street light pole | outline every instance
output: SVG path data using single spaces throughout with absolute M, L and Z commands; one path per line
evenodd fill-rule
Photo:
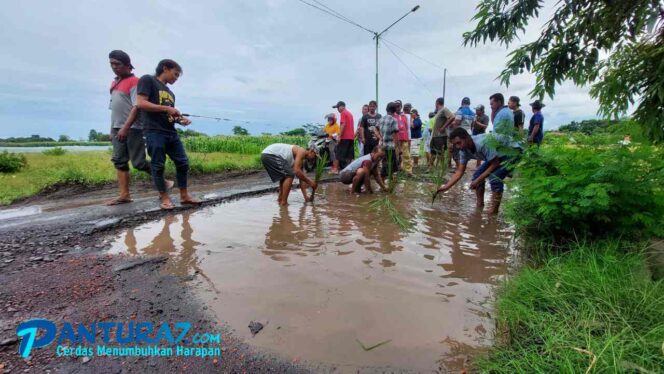
M 399 19 L 398 19 L 389 26 L 380 32 L 374 32 L 374 38 L 376 42 L 376 83 L 375 81 L 376 89 L 376 96 L 375 100 L 378 106 L 379 98 L 379 83 L 378 60 L 378 53 L 379 43 L 380 37 L 384 34 L 391 28 L 410 14 L 418 10 L 421 6 L 417 5 Z

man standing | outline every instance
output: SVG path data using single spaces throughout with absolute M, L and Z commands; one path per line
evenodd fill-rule
M 392 175 L 395 176 L 399 169 L 398 150 L 401 147 L 398 135 L 399 130 L 397 121 L 394 117 L 397 109 L 397 104 L 392 102 L 387 104 L 386 111 L 386 115 L 379 120 L 379 125 L 382 144 L 385 148 L 386 155 L 386 159 L 383 163 L 381 174 L 385 179 L 390 174 L 388 168 L 388 162 L 391 166 Z
M 418 167 L 420 152 L 420 146 L 422 138 L 423 124 L 418 112 L 416 109 L 412 109 L 411 114 L 412 118 L 410 128 L 410 153 L 412 157 L 414 167 Z
M 337 158 L 340 162 L 342 168 L 353 160 L 354 156 L 354 120 L 352 115 L 346 108 L 346 102 L 340 101 L 332 108 L 336 108 L 340 114 L 340 123 L 341 139 L 337 147 Z
M 351 190 L 356 193 L 360 193 L 363 185 L 368 193 L 373 193 L 373 190 L 370 179 L 372 175 L 379 185 L 382 191 L 388 191 L 378 171 L 378 167 L 385 154 L 383 147 L 379 146 L 374 148 L 372 152 L 357 159 L 350 163 L 340 174 L 340 181 L 345 184 L 351 184 L 352 186 Z
M 357 147 L 358 153 L 360 156 L 364 154 L 364 144 L 360 137 L 360 131 L 361 121 L 364 116 L 369 113 L 369 108 L 368 104 L 364 104 L 361 110 L 361 116 L 359 120 L 358 121 L 354 136 L 354 141 L 358 142 L 357 143 Z
M 532 107 L 533 116 L 530 121 L 528 132 L 528 140 L 529 144 L 535 144 L 540 145 L 543 139 L 543 129 L 544 119 L 543 115 L 541 111 L 545 105 L 538 100 L 536 100 L 529 105 Z
M 435 101 L 436 114 L 434 117 L 434 127 L 433 127 L 431 143 L 432 165 L 438 161 L 444 156 L 444 152 L 447 152 L 448 138 L 447 133 L 447 129 L 455 119 L 454 114 L 444 106 L 444 98 L 440 97 Z
M 363 116 L 360 121 L 360 125 L 358 129 L 359 137 L 360 141 L 363 145 L 363 151 L 364 155 L 370 154 L 379 143 L 381 138 L 378 122 L 382 116 L 376 112 L 377 106 L 377 102 L 373 100 L 368 103 L 368 113 Z
M 111 160 L 116 168 L 118 181 L 119 193 L 118 197 L 106 203 L 106 205 L 118 205 L 132 202 L 129 189 L 129 182 L 130 178 L 129 165 L 130 160 L 135 169 L 150 173 L 150 165 L 146 159 L 142 125 L 137 119 L 138 112 L 135 106 L 136 102 L 138 78 L 132 73 L 133 67 L 128 54 L 120 50 L 114 50 L 109 53 L 109 58 L 111 69 L 116 76 L 110 86 L 111 134 L 113 151 Z
M 336 120 L 336 115 L 333 113 L 329 113 L 331 114 L 326 115 L 326 124 L 323 130 L 327 135 L 328 139 L 326 140 L 327 146 L 332 164 L 332 169 L 330 174 L 339 174 L 339 163 L 336 157 L 336 148 L 337 142 L 340 137 L 340 129 L 339 125 Z
M 409 146 L 410 142 L 410 125 L 408 121 L 408 117 L 402 112 L 402 104 L 400 100 L 393 102 L 397 105 L 394 117 L 397 122 L 399 130 L 398 136 L 400 144 L 398 151 L 400 155 L 400 167 L 404 169 L 409 175 L 412 175 L 412 163 L 410 155 L 410 150 Z
M 265 148 L 261 154 L 261 161 L 273 182 L 279 182 L 278 202 L 280 206 L 284 206 L 288 204 L 288 199 L 295 175 L 300 179 L 300 187 L 305 201 L 311 201 L 317 187 L 317 183 L 308 178 L 302 169 L 305 159 L 310 160 L 316 159 L 315 149 L 311 148 L 306 150 L 300 146 L 288 144 L 275 143 Z M 308 198 L 306 190 L 310 186 L 312 189 L 312 196 Z
M 145 75 L 139 79 L 137 93 L 137 107 L 140 111 L 141 121 L 144 126 L 148 152 L 151 158 L 151 169 L 153 182 L 159 194 L 161 208 L 167 210 L 173 209 L 174 205 L 167 192 L 167 188 L 164 178 L 164 169 L 167 154 L 175 165 L 177 185 L 180 190 L 180 203 L 187 205 L 198 205 L 202 202 L 188 194 L 187 177 L 189 168 L 188 159 L 183 145 L 175 129 L 175 122 L 185 126 L 192 122 L 187 118 L 183 117 L 175 107 L 175 95 L 166 85 L 175 83 L 182 73 L 182 69 L 178 63 L 169 59 L 159 61 L 154 75 Z
M 460 166 L 450 180 L 439 187 L 438 192 L 445 192 L 455 185 L 462 177 L 470 159 L 486 161 L 474 172 L 470 188 L 476 191 L 477 206 L 480 210 L 484 205 L 485 181 L 488 177 L 492 192 L 490 214 L 497 214 L 502 198 L 504 187 L 503 179 L 510 173 L 507 167 L 515 162 L 520 151 L 520 145 L 514 141 L 509 143 L 510 152 L 505 152 L 506 148 L 502 151 L 498 150 L 490 140 L 491 135 L 483 134 L 471 137 L 464 128 L 456 128 L 450 135 L 451 142 L 461 150 L 460 157 Z
M 514 118 L 514 114 L 504 103 L 504 96 L 500 93 L 496 93 L 490 96 L 490 104 L 492 111 L 492 119 L 494 132 L 501 135 L 513 137 L 515 133 Z
M 485 133 L 490 121 L 489 116 L 485 114 L 485 109 L 484 105 L 480 104 L 475 109 L 475 118 L 471 126 L 472 134 L 473 136 Z
M 520 105 L 520 98 L 517 96 L 511 96 L 508 101 L 508 105 L 509 109 L 513 111 L 514 119 L 514 127 L 520 131 L 524 130 L 525 117 L 525 113 L 521 110 Z
M 490 121 L 489 116 L 485 114 L 485 107 L 481 104 L 475 108 L 475 112 L 476 116 L 471 126 L 472 131 L 472 135 L 474 136 L 485 133 Z M 476 168 L 479 168 L 482 163 L 482 160 L 476 160 Z
M 475 119 L 475 113 L 470 107 L 470 100 L 467 96 L 462 99 L 461 105 L 455 114 L 455 118 L 450 130 L 451 131 L 457 128 L 462 128 L 471 133 L 471 126 Z M 459 149 L 450 144 L 451 150 L 450 155 L 452 159 L 454 159 L 457 168 L 459 165 Z

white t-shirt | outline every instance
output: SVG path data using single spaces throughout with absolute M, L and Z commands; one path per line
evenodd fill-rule
M 268 154 L 282 157 L 291 165 L 295 164 L 294 163 L 293 149 L 293 145 L 280 143 L 276 143 L 270 145 L 263 150 L 261 154 Z

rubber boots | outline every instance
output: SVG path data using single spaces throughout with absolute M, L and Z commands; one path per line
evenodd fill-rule
M 503 193 L 501 192 L 492 192 L 491 197 L 491 204 L 489 212 L 489 214 L 493 215 L 497 215 L 499 210 L 500 205 L 502 198 Z

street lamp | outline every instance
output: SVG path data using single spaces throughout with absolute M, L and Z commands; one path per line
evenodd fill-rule
M 400 18 L 398 19 L 389 26 L 380 32 L 373 32 L 376 43 L 375 55 L 376 57 L 376 77 L 375 81 L 376 91 L 376 96 L 375 100 L 377 104 L 379 100 L 379 93 L 379 88 L 378 57 L 378 50 L 380 37 L 384 34 L 391 28 L 410 14 L 418 10 L 421 6 L 417 5 L 408 12 Z

